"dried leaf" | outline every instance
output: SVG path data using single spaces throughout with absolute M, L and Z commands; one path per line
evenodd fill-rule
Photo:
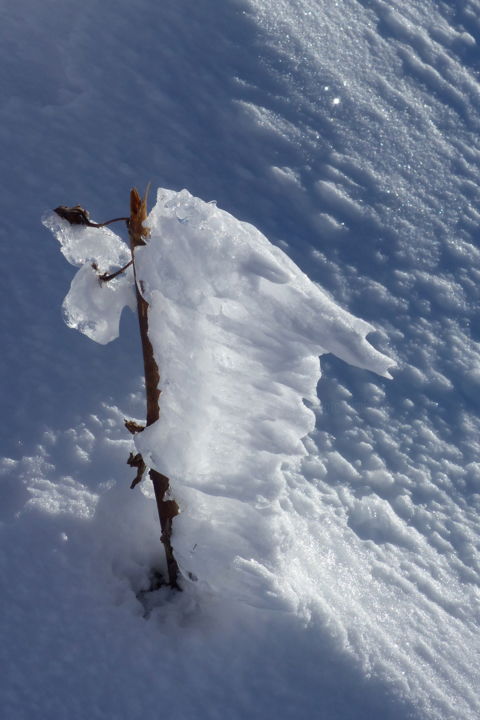
M 77 205 L 72 207 L 60 206 L 54 209 L 54 212 L 67 221 L 71 224 L 78 225 L 85 225 L 90 226 L 91 224 L 89 217 L 88 211 L 81 207 L 82 206 Z
M 145 426 L 138 424 L 136 421 L 132 420 L 126 420 L 125 419 L 124 424 L 126 428 L 131 434 L 135 434 L 140 432 L 144 430 Z
M 148 238 L 151 230 L 143 225 L 148 216 L 147 204 L 150 182 L 142 199 L 136 188 L 132 188 L 130 195 L 130 217 L 128 222 L 129 232 L 132 240 L 133 246 L 145 245 L 144 239 Z
M 134 456 L 131 452 L 127 462 L 129 466 L 137 468 L 137 474 L 131 484 L 130 488 L 133 489 L 138 484 L 142 481 L 144 474 L 146 470 L 146 466 L 140 453 L 135 454 Z

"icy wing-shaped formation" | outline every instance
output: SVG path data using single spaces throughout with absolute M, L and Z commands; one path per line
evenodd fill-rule
M 67 221 L 52 213 L 43 220 L 45 226 L 52 231 L 60 243 L 61 252 L 71 264 L 80 268 L 72 281 L 70 289 L 63 303 L 63 309 L 67 325 L 78 330 L 100 344 L 106 344 L 118 337 L 120 318 L 123 308 L 127 305 L 134 307 L 135 297 L 131 270 L 108 283 L 101 283 L 98 278 L 98 274 L 92 267 L 92 263 L 97 264 L 100 274 L 127 264 L 130 258 L 130 249 L 120 238 L 107 228 L 94 228 L 86 226 L 70 225 Z
M 391 360 L 370 346 L 365 337 L 374 328 L 340 308 L 283 253 L 252 226 L 187 193 L 161 190 L 147 223 L 152 233 L 146 246 L 134 250 L 138 288 L 149 304 L 149 334 L 161 375 L 161 419 L 136 436 L 136 445 L 148 464 L 171 478 L 173 491 L 182 511 L 174 520 L 173 546 L 184 576 L 198 578 L 214 589 L 261 604 L 277 607 L 285 605 L 285 591 L 277 587 L 275 555 L 289 536 L 280 508 L 287 491 L 287 478 L 305 452 L 302 440 L 314 427 L 315 417 L 304 401 L 317 402 L 316 388 L 320 375 L 319 355 L 330 352 L 350 363 L 388 377 Z M 55 234 L 68 261 L 80 267 L 64 303 L 67 322 L 101 344 L 116 338 L 122 307 L 135 304 L 132 270 L 110 282 L 101 283 L 91 265 L 94 261 L 102 272 L 114 270 L 130 261 L 130 248 L 108 229 L 72 226 L 55 215 L 44 221 Z
M 134 252 L 140 290 L 149 304 L 149 332 L 161 374 L 161 419 L 137 436 L 137 445 L 147 462 L 170 477 L 183 514 L 175 520 L 174 547 L 182 568 L 218 587 L 235 586 L 238 593 L 252 585 L 264 585 L 269 573 L 267 565 L 251 564 L 251 558 L 265 557 L 259 547 L 266 544 L 267 517 L 285 489 L 285 467 L 306 453 L 301 440 L 314 428 L 314 415 L 303 400 L 316 401 L 316 388 L 320 375 L 319 355 L 330 351 L 350 363 L 387 377 L 392 361 L 374 349 L 365 338 L 374 328 L 340 308 L 281 251 L 270 243 L 258 230 L 186 192 L 159 190 L 157 203 L 146 222 L 152 231 L 149 243 Z

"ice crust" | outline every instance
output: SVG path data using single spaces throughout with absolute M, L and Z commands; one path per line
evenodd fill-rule
M 175 552 L 185 576 L 198 578 L 212 588 L 257 601 L 264 596 L 273 604 L 275 578 L 268 565 L 275 547 L 266 537 L 279 529 L 271 523 L 277 503 L 286 489 L 286 475 L 306 453 L 302 440 L 315 426 L 315 415 L 305 403 L 317 404 L 316 386 L 320 377 L 319 355 L 330 352 L 350 363 L 388 377 L 392 361 L 369 344 L 365 336 L 375 328 L 342 309 L 295 265 L 284 252 L 270 243 L 256 228 L 187 192 L 159 189 L 156 204 L 146 222 L 152 233 L 146 245 L 134 251 L 138 286 L 149 305 L 149 333 L 161 375 L 161 419 L 135 437 L 137 448 L 149 465 L 168 475 L 182 512 L 175 521 L 173 540 Z M 123 305 L 133 303 L 133 278 L 130 272 L 109 284 L 101 284 L 90 266 L 93 258 L 103 270 L 128 261 L 126 246 L 109 230 L 67 228 L 65 221 L 46 221 L 56 234 L 68 261 L 80 266 L 64 304 L 68 324 L 102 344 L 116 337 Z

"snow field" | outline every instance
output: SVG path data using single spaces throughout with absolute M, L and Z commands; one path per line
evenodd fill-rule
M 9 718 L 133 718 L 158 713 L 166 685 L 178 690 L 173 717 L 259 717 L 477 720 L 478 715 L 479 437 L 478 204 L 478 79 L 479 3 L 393 2 L 231 1 L 97 2 L 30 3 L 7 1 L 0 10 L 3 62 L 0 137 L 3 187 L 1 312 L 2 444 L 0 517 L 2 586 L 1 702 Z M 157 596 L 146 622 L 136 593 L 148 584 L 148 568 L 157 561 L 158 533 L 152 501 L 127 489 L 131 475 L 124 462 L 133 445 L 124 437 L 123 417 L 144 417 L 135 316 L 123 313 L 119 340 L 103 347 L 64 327 L 59 309 L 72 275 L 48 233 L 39 234 L 38 219 L 46 207 L 80 202 L 99 220 L 125 213 L 130 186 L 156 185 L 189 189 L 257 227 L 343 307 L 376 327 L 373 344 L 398 362 L 393 383 L 323 355 L 316 424 L 299 472 L 292 467 L 277 499 L 249 515 L 235 532 L 254 525 L 255 548 L 261 553 L 270 545 L 255 529 L 275 527 L 281 556 L 272 558 L 277 586 L 263 609 L 200 592 L 192 606 Z M 250 599 L 270 587 L 260 574 L 251 573 Z M 189 487 L 198 505 L 206 493 Z M 105 339 L 119 331 L 109 322 Z

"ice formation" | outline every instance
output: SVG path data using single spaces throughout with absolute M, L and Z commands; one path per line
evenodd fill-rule
M 152 232 L 148 243 L 135 251 L 136 276 L 140 291 L 149 304 L 149 332 L 161 376 L 161 419 L 136 436 L 136 445 L 149 465 L 168 475 L 182 511 L 175 521 L 173 543 L 178 560 L 186 576 L 199 578 L 213 588 L 228 587 L 241 595 L 251 583 L 267 583 L 271 595 L 272 577 L 268 566 L 255 560 L 267 556 L 260 548 L 270 525 L 268 519 L 286 488 L 286 473 L 306 453 L 302 440 L 314 427 L 315 415 L 305 402 L 315 403 L 320 370 L 319 355 L 329 352 L 352 364 L 388 377 L 392 361 L 371 346 L 365 336 L 375 328 L 342 309 L 298 268 L 283 251 L 269 242 L 257 229 L 184 190 L 179 192 L 161 189 L 146 223 Z M 131 304 L 133 279 L 131 270 L 109 283 L 99 283 L 91 266 L 93 259 L 103 272 L 127 261 L 129 249 L 108 230 L 69 228 L 62 219 L 46 222 L 56 233 L 67 259 L 80 267 L 64 304 L 68 324 L 104 344 L 118 335 L 119 316 L 125 304 Z

